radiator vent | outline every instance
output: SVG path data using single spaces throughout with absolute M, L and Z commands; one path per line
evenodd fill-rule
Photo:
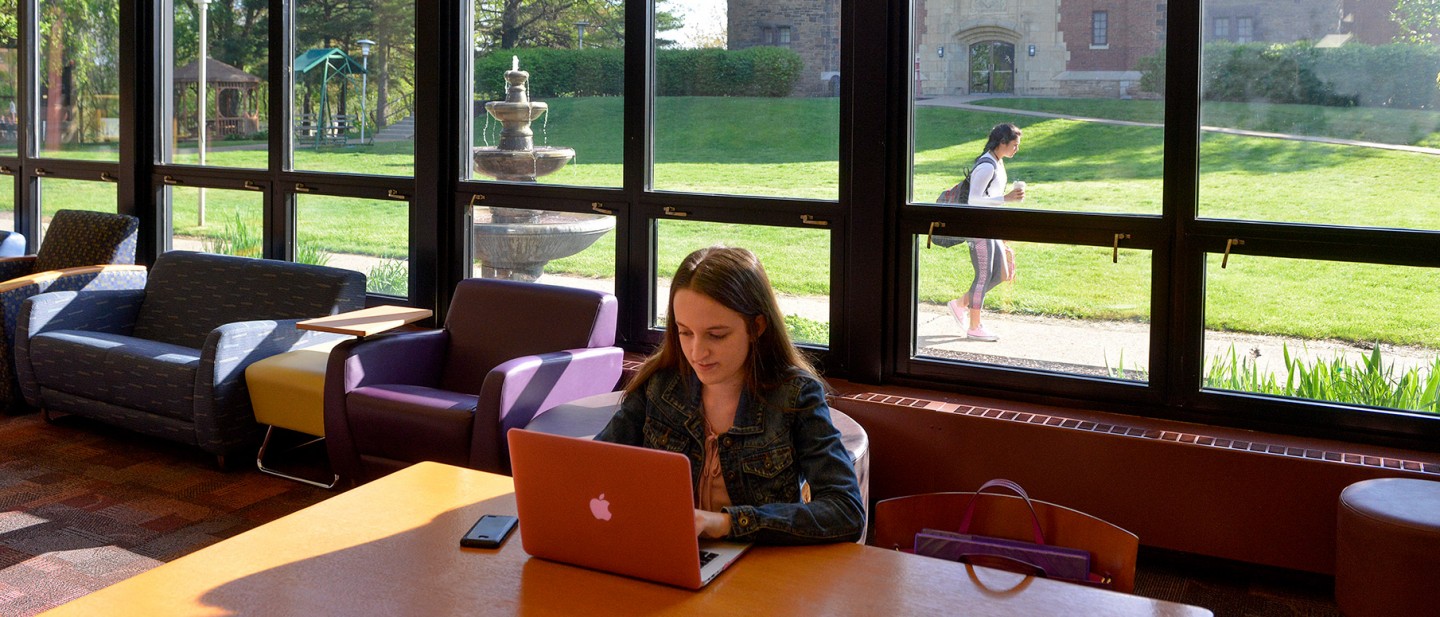
M 1327 461 L 1337 463 L 1399 470 L 1440 476 L 1440 464 L 1393 458 L 1302 448 L 1171 431 L 1076 419 L 1062 416 L 973 406 L 940 401 L 875 393 L 858 393 L 840 397 L 852 401 L 925 409 L 993 419 L 1138 438 L 1163 440 L 1208 447 L 1247 451 L 1266 454 Z

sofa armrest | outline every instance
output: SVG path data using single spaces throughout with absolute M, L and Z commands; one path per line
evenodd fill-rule
M 583 348 L 516 358 L 500 364 L 488 373 L 481 390 L 475 418 L 471 447 L 471 468 L 509 471 L 508 447 L 505 434 L 510 428 L 523 428 L 536 415 L 558 405 L 589 396 L 613 391 L 621 376 L 623 355 L 622 348 L 613 347 Z
M 196 375 L 194 420 L 198 444 L 212 454 L 223 455 L 249 442 L 257 430 L 244 377 L 246 367 L 259 360 L 281 353 L 345 337 L 335 334 L 303 331 L 296 328 L 299 319 L 282 320 L 257 320 L 227 323 L 209 332 L 201 351 L 200 364 Z

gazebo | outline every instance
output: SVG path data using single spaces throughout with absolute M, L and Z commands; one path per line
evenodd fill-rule
M 214 90 L 216 114 L 207 120 L 208 136 L 248 135 L 259 131 L 256 95 L 262 79 L 213 58 L 206 58 L 206 73 L 207 90 Z M 198 91 L 198 60 L 192 62 L 175 70 L 173 77 L 177 98 L 183 93 Z M 191 138 L 198 134 L 194 126 L 181 127 Z M 199 95 L 191 94 L 192 99 Z
M 346 134 L 353 124 L 351 115 L 347 113 L 345 107 L 348 100 L 348 92 L 352 76 L 366 74 L 365 67 L 339 48 L 308 50 L 295 59 L 294 68 L 296 84 L 306 83 L 304 110 L 298 114 L 297 137 L 313 137 L 317 145 L 326 140 L 344 140 Z M 339 103 L 336 111 L 330 111 L 329 96 L 332 82 L 339 78 Z M 311 90 L 318 87 L 319 92 L 318 99 L 318 114 L 310 111 Z

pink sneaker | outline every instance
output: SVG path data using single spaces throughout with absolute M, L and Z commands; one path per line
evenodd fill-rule
M 967 331 L 967 338 L 975 340 L 989 342 L 994 342 L 998 341 L 998 336 L 981 327 L 979 328 L 974 328 Z
M 966 318 L 965 314 L 968 312 L 968 308 L 961 303 L 961 299 L 957 298 L 948 302 L 947 305 L 952 316 L 958 327 L 962 329 L 966 329 Z

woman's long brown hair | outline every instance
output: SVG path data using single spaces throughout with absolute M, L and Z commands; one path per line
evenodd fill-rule
M 694 373 L 684 356 L 674 318 L 674 297 L 679 290 L 688 289 L 706 296 L 745 317 L 751 344 L 750 351 L 746 358 L 746 389 L 756 395 L 791 378 L 796 368 L 815 376 L 814 367 L 793 345 L 767 275 L 761 263 L 751 251 L 741 248 L 714 246 L 694 251 L 682 261 L 673 278 L 669 295 L 665 333 L 659 349 L 645 361 L 625 388 L 627 395 L 642 388 L 649 378 L 661 370 L 670 369 L 686 377 Z M 759 317 L 763 317 L 767 326 L 757 334 Z

